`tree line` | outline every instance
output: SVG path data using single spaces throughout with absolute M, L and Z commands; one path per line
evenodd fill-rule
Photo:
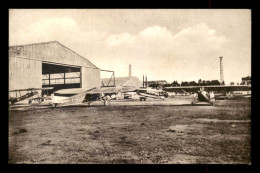
M 203 80 L 199 79 L 198 82 L 193 81 L 187 82 L 189 81 L 183 81 L 180 83 L 177 81 L 173 81 L 172 83 L 168 84 L 164 84 L 163 87 L 169 87 L 184 86 L 202 86 L 217 85 L 225 85 L 224 81 L 222 84 L 217 80 Z M 157 87 L 161 84 L 150 84 L 149 87 Z
M 189 81 L 182 81 L 179 85 L 178 81 L 174 81 L 169 85 L 174 86 L 202 86 L 217 85 L 222 85 L 226 84 L 223 82 L 222 84 L 217 80 L 203 80 L 199 79 L 198 82 L 193 81 L 187 82 Z
M 198 82 L 192 81 L 182 81 L 180 84 L 177 80 L 172 82 L 173 83 L 161 85 L 162 84 L 156 84 L 156 83 L 148 85 L 150 87 L 158 87 L 160 86 L 165 87 L 169 87 L 186 86 L 202 86 L 219 85 L 225 85 L 225 84 L 224 80 L 221 84 L 221 82 L 217 80 L 203 80 L 199 79 Z M 251 84 L 251 77 L 249 76 L 242 78 L 242 82 L 241 83 L 237 83 L 237 85 L 247 85 Z M 233 82 L 231 82 L 230 85 L 235 85 L 235 83 Z

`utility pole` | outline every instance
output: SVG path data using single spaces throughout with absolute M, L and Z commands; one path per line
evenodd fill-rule
M 223 57 L 220 57 L 220 84 L 221 86 L 224 81 L 223 67 L 223 62 L 222 61 Z

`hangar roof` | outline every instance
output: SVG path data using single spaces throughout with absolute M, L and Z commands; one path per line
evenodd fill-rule
M 49 41 L 51 42 L 46 42 L 29 44 L 23 45 L 9 46 L 9 56 L 10 58 L 15 57 L 21 57 L 29 59 L 37 60 L 45 62 L 51 62 L 70 65 L 78 66 L 82 66 L 90 68 L 97 68 L 94 64 L 89 61 L 89 60 L 75 52 L 70 49 L 57 41 Z

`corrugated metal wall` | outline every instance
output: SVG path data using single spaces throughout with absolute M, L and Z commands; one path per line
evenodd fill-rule
M 32 88 L 41 88 L 42 84 L 41 74 L 42 72 L 42 62 L 28 59 L 21 58 L 9 57 L 9 90 L 19 89 Z M 11 94 L 9 95 L 14 97 L 16 93 L 8 93 Z M 22 95 L 26 92 L 21 92 Z
M 35 44 L 20 46 L 13 46 L 9 47 L 9 90 L 19 89 L 34 88 L 42 88 L 42 63 L 43 61 L 62 64 L 68 65 L 81 66 L 82 70 L 82 88 L 88 88 L 100 86 L 100 70 L 93 64 L 88 60 L 82 57 L 68 48 L 59 43 L 55 41 L 53 42 Z
M 98 69 L 94 69 L 82 67 L 82 88 L 89 88 L 96 87 L 100 86 L 100 70 Z

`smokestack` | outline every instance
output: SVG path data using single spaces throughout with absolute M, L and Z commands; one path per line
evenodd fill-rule
M 147 82 L 147 75 L 146 77 L 146 89 L 148 85 Z
M 143 76 L 143 89 L 144 87 L 144 74 Z
M 133 76 L 131 74 L 131 63 L 129 66 L 129 77 Z

